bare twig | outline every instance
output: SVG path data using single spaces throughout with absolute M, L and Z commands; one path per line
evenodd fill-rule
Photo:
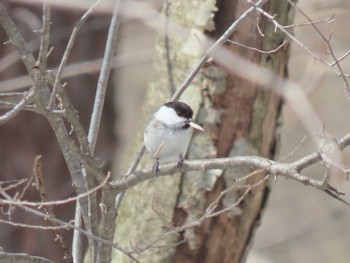
M 50 218 L 56 225 L 57 223 L 56 229 L 63 229 L 61 228 L 70 229 L 74 229 L 78 230 L 83 234 L 88 237 L 88 238 L 93 239 L 99 242 L 107 244 L 112 247 L 118 250 L 136 262 L 138 262 L 128 251 L 128 250 L 116 243 L 112 243 L 112 242 L 101 238 L 97 236 L 90 233 L 90 231 L 87 231 L 81 228 L 80 229 L 78 228 L 74 225 L 72 223 L 63 221 L 57 218 Z M 26 206 L 20 205 L 18 205 L 19 208 L 26 212 L 45 219 L 48 218 L 46 214 L 39 211 Z M 15 223 L 11 221 L 0 220 L 0 222 L 18 226 L 25 227 L 44 229 L 55 229 L 52 227 L 34 225 L 30 225 L 19 223 Z M 7 200 L 8 201 L 16 201 L 4 191 L 3 190 L 1 186 L 0 187 L 0 194 L 2 194 Z M 60 228 L 57 227 L 62 227 Z
M 8 102 L 0 101 L 0 109 L 12 109 L 17 106 L 17 104 Z M 39 113 L 39 111 L 34 107 L 36 106 L 30 105 L 25 105 L 23 108 L 23 110 L 32 112 Z
M 309 16 L 296 5 L 293 1 L 289 0 L 288 0 L 290 4 L 304 16 L 311 24 L 311 25 L 320 36 L 327 45 L 330 54 L 334 61 L 332 64 L 329 64 L 331 67 L 335 65 L 338 69 L 338 74 L 343 80 L 346 96 L 347 94 L 348 99 L 350 99 L 350 88 L 349 83 L 341 66 L 339 62 L 339 60 L 336 56 L 332 46 L 330 42 L 331 40 L 331 36 L 330 38 L 326 38 L 322 32 L 319 29 L 312 21 Z M 343 58 L 345 57 L 344 55 Z
M 145 146 L 143 145 L 141 145 L 134 158 L 125 176 L 126 177 L 127 177 L 135 171 L 145 151 Z M 117 195 L 115 202 L 115 208 L 117 212 L 119 209 L 125 193 L 125 191 L 123 191 Z
M 43 11 L 42 24 L 43 22 L 42 28 L 40 32 L 41 34 L 41 38 L 39 52 L 37 63 L 37 65 L 40 69 L 43 74 L 46 71 L 47 67 L 47 57 L 50 39 L 50 35 L 51 17 L 51 7 L 45 2 L 44 1 L 43 7 Z
M 21 185 L 28 182 L 29 181 L 26 177 L 25 179 L 15 180 L 4 181 L 0 181 L 0 185 L 5 192 L 10 190 L 16 188 Z M 9 185 L 5 187 L 4 186 L 4 185 Z
M 286 44 L 286 41 L 283 41 L 283 43 L 279 45 L 279 46 L 274 49 L 266 51 L 258 49 L 258 48 L 251 47 L 240 43 L 229 39 L 227 41 L 232 44 L 234 44 L 248 49 L 256 51 L 260 53 L 267 54 L 275 53 L 276 52 Z
M 2 57 L 0 63 L 0 72 L 2 72 L 14 65 L 20 59 L 18 55 L 17 51 L 12 51 Z M 71 26 L 66 26 L 57 30 L 53 30 L 50 39 L 51 39 L 50 43 L 54 44 L 53 43 L 61 41 L 64 39 L 68 38 L 71 33 Z M 97 31 L 100 30 L 106 26 L 104 22 L 104 18 L 99 19 L 101 20 L 96 21 L 86 22 L 84 27 L 80 29 L 80 34 L 85 33 L 89 33 L 93 31 Z M 38 38 L 34 38 L 34 39 L 28 42 L 28 46 L 30 47 L 32 51 L 37 51 L 40 46 L 40 42 Z M 46 55 L 48 58 L 53 49 L 52 46 L 48 51 Z M 91 2 L 86 2 L 87 4 L 86 8 L 81 10 L 85 10 L 91 7 L 87 5 Z M 64 75 L 68 69 L 66 69 L 63 73 L 63 77 Z M 49 2 L 48 0 L 45 2 Z
M 14 200 L 15 201 L 9 200 L 1 200 L 0 198 L 0 204 L 5 205 L 19 205 L 37 207 L 55 206 L 67 204 L 81 199 L 87 196 L 88 196 L 102 188 L 106 185 L 110 178 L 110 173 L 108 173 L 103 183 L 88 191 L 82 194 L 72 197 L 60 200 L 52 201 L 45 201 L 37 202 Z M 13 188 L 18 186 L 18 184 L 23 184 L 26 180 L 25 181 L 21 181 L 16 184 L 12 185 L 9 187 L 3 188 L 4 191 L 7 191 Z
M 350 50 L 349 50 L 346 52 L 339 58 L 332 63 L 331 62 L 331 66 L 333 66 L 337 65 L 337 62 L 341 62 L 343 60 L 350 54 Z
M 305 26 L 311 25 L 315 25 L 321 23 L 325 23 L 330 24 L 334 22 L 335 20 L 334 16 L 332 16 L 327 18 L 316 20 L 310 21 L 310 22 L 294 24 L 290 25 L 286 25 L 283 27 L 287 29 L 291 28 Z
M 0 223 L 7 224 L 16 227 L 29 228 L 43 230 L 51 230 L 49 231 L 56 230 L 66 230 L 70 228 L 65 225 L 61 225 L 51 226 L 36 224 L 38 223 L 33 224 L 29 224 L 18 222 L 12 221 L 14 220 L 9 221 L 9 220 L 0 219 Z M 46 217 L 47 219 L 47 216 Z
M 120 0 L 116 1 L 108 34 L 102 65 L 98 81 L 96 94 L 94 106 L 91 118 L 90 126 L 89 128 L 88 139 L 90 146 L 91 153 L 94 152 L 100 124 L 103 108 L 106 91 L 113 60 L 116 47 L 118 31 L 119 27 L 119 19 L 118 21 L 117 16 L 119 9 L 119 1 Z
M 3 92 L 5 93 L 0 93 L 0 97 L 7 97 L 18 96 L 22 96 L 26 95 L 26 92 Z
M 253 11 L 254 11 L 255 7 L 252 7 L 248 9 L 236 20 L 232 24 L 218 40 L 206 51 L 202 57 L 196 64 L 193 68 L 190 73 L 174 94 L 172 98 L 172 100 L 177 100 L 190 84 L 195 77 L 199 72 L 201 68 L 206 62 L 210 57 L 212 54 L 216 52 L 218 48 L 222 46 L 231 36 L 241 22 Z M 268 0 L 259 0 L 259 1 L 255 3 L 255 5 L 260 7 L 264 5 L 267 1 Z
M 243 193 L 236 202 L 218 211 L 210 211 L 207 215 L 206 214 L 204 219 L 209 218 L 215 217 L 221 214 L 229 211 L 239 206 L 239 205 L 250 192 L 255 188 L 259 186 L 263 183 L 267 181 L 269 177 L 269 175 L 265 175 L 262 179 L 255 183 L 251 185 L 247 185 L 239 186 L 239 185 L 232 188 L 241 188 L 245 189 Z M 225 190 L 223 195 L 227 193 Z M 227 188 L 230 190 L 233 190 L 229 188 Z M 254 174 L 256 173 L 251 173 Z
M 17 196 L 16 199 L 21 200 L 24 196 L 27 191 L 32 185 L 33 180 L 35 179 L 33 174 L 26 183 L 21 191 Z M 4 188 L 3 190 L 7 191 L 9 191 Z
M 88 73 L 96 72 L 100 71 L 101 67 L 102 59 L 97 59 L 88 61 L 69 64 L 66 65 L 65 70 L 62 74 L 61 78 L 66 78 L 80 75 Z M 145 63 L 150 61 L 153 53 L 151 50 L 145 51 L 135 52 L 131 54 L 119 55 L 114 57 L 112 61 L 112 67 L 117 68 L 139 64 Z M 17 77 L 0 81 L 0 91 L 12 91 L 28 87 L 28 86 L 32 85 L 32 79 L 27 75 Z M 54 75 L 57 71 L 57 67 L 51 70 Z M 54 84 L 55 78 L 49 82 Z M 4 94 L 3 96 L 7 96 L 4 93 L 1 93 L 0 94 Z
M 328 66 L 329 66 L 329 63 L 317 55 L 313 52 L 301 42 L 291 33 L 276 21 L 275 16 L 272 15 L 268 13 L 261 8 L 256 5 L 255 3 L 250 0 L 246 0 L 247 2 L 251 4 L 253 8 L 254 8 L 260 13 L 270 20 L 274 25 L 274 26 L 282 32 L 289 38 L 299 45 L 301 47 L 314 58 L 319 61 Z
M 92 115 L 91 115 L 88 138 L 91 154 L 93 155 L 95 148 L 99 130 L 100 124 L 105 98 L 106 91 L 114 54 L 116 47 L 119 24 L 118 14 L 120 1 L 115 1 L 111 22 L 108 33 L 104 55 L 102 63 L 101 71 L 99 76 L 94 105 Z M 107 240 L 113 241 L 115 220 L 114 213 L 109 213 L 107 212 L 102 214 L 99 233 L 100 237 Z M 95 255 L 92 255 L 94 261 L 99 262 L 109 262 L 111 257 L 111 247 L 104 244 L 100 243 Z M 104 188 L 103 191 L 101 205 L 108 208 L 107 210 L 113 210 L 113 205 L 115 204 L 109 202 L 111 194 L 113 202 L 115 198 L 113 194 L 108 188 Z M 97 211 L 96 207 L 90 207 L 96 211 Z M 85 168 L 82 173 L 86 173 Z M 74 233 L 78 234 L 80 233 L 76 232 Z M 108 198 L 104 197 L 108 196 Z
M 72 224 L 68 222 L 66 222 L 56 218 L 52 218 L 52 221 L 56 223 L 58 225 L 56 226 L 44 226 L 36 224 L 30 225 L 32 224 L 27 224 L 0 219 L 0 223 L 8 224 L 9 225 L 18 227 L 29 228 L 45 230 L 76 229 L 78 230 L 88 237 L 94 239 L 99 242 L 105 243 L 114 248 L 118 250 L 132 259 L 136 262 L 138 262 L 131 254 L 128 250 L 120 246 L 119 244 L 110 242 L 111 241 L 104 240 L 100 238 L 97 236 L 92 235 L 83 229 L 78 229 Z M 26 212 L 27 212 L 42 218 L 47 218 L 47 215 L 36 210 L 23 206 L 20 208 Z
M 50 99 L 48 106 L 49 109 L 53 107 L 56 98 L 56 94 L 60 92 L 59 89 L 60 86 L 59 83 L 61 80 L 61 76 L 69 57 L 69 56 L 74 44 L 79 31 L 84 22 L 89 18 L 95 8 L 101 0 L 97 0 L 84 14 L 76 24 L 71 35 L 63 56 L 58 69 L 53 87 L 52 93 Z
M 7 253 L 3 251 L 0 251 L 0 261 L 4 263 L 16 262 L 25 263 L 53 263 L 53 262 L 45 258 L 37 256 L 32 256 L 25 253 Z
M 35 65 L 35 60 L 33 55 L 30 49 L 20 34 L 16 27 L 16 26 L 6 10 L 6 9 L 1 3 L 0 6 L 0 23 L 5 30 L 11 42 L 16 48 L 25 67 L 33 81 L 34 77 L 33 69 Z
M 192 229 L 201 225 L 210 218 L 215 217 L 226 212 L 231 210 L 239 206 L 247 195 L 254 189 L 266 181 L 270 177 L 267 175 L 253 185 L 237 185 L 235 184 L 221 192 L 215 200 L 211 203 L 210 203 L 205 212 L 201 217 L 194 220 L 181 226 L 174 227 L 169 231 L 165 233 L 142 245 L 138 245 L 133 248 L 130 253 L 134 252 L 139 254 L 151 248 L 169 247 L 178 244 L 179 242 L 175 244 L 155 245 L 159 242 L 164 240 L 167 236 L 172 235 L 178 235 L 185 230 Z M 244 190 L 240 196 L 235 202 L 228 206 L 220 210 L 216 211 L 217 204 L 227 192 L 231 191 L 238 188 Z M 256 175 L 258 173 L 254 172 L 250 174 L 239 179 L 239 181 L 243 181 L 252 176 Z M 189 238 L 191 237 L 185 237 L 185 240 Z M 180 243 L 184 242 L 183 239 Z
M 259 7 L 253 2 L 250 0 L 245 0 L 249 3 L 260 13 L 270 20 L 274 25 L 278 29 L 282 32 L 289 38 L 301 47 L 315 59 L 319 61 L 325 65 L 331 68 L 337 75 L 342 77 L 346 90 L 346 94 L 350 99 L 350 87 L 346 78 L 346 76 L 342 69 L 330 43 L 330 39 L 327 39 L 317 27 L 313 24 L 311 19 L 296 6 L 292 1 L 288 0 L 291 4 L 309 20 L 311 24 L 319 34 L 324 41 L 325 41 L 327 45 L 331 55 L 335 62 L 331 63 L 330 63 L 320 57 L 313 52 L 300 41 L 282 25 L 278 23 L 273 15 L 271 15 Z M 334 63 L 337 65 L 338 70 L 334 68 Z
M 82 229 L 83 223 L 83 215 L 81 209 L 80 203 L 78 202 L 77 201 L 75 209 L 74 222 L 74 226 L 77 228 L 73 230 L 72 247 L 72 252 L 73 262 L 82 262 L 83 260 L 83 248 L 82 235 L 81 235 L 79 230 L 77 229 Z
M 170 22 L 169 14 L 169 10 L 172 3 L 168 0 L 166 0 L 164 4 L 165 6 L 165 11 L 164 9 L 165 16 L 164 31 L 165 29 L 164 41 L 164 45 L 166 60 L 167 72 L 168 80 L 168 84 L 171 94 L 175 92 L 175 84 L 174 77 L 173 64 L 171 60 L 171 56 L 170 51 L 171 53 L 170 43 L 169 20 Z
M 301 147 L 306 140 L 307 138 L 307 136 L 304 136 L 300 141 L 297 146 L 295 146 L 293 150 L 287 155 L 283 157 L 280 160 L 279 158 L 279 162 L 280 162 L 284 161 L 288 159 L 296 153 Z
M 39 155 L 35 158 L 33 171 L 36 181 L 36 188 L 40 194 L 40 195 L 42 202 L 46 202 L 48 198 L 47 197 L 47 193 L 44 184 L 44 178 L 42 172 L 42 157 L 43 156 Z M 71 254 L 69 251 L 66 240 L 59 230 L 54 230 L 55 234 L 55 241 L 59 242 L 60 246 L 63 251 L 64 255 L 64 260 L 67 262 L 73 262 L 73 259 Z M 53 227 L 57 226 L 57 224 L 50 219 L 55 218 L 56 218 L 56 216 L 53 211 L 53 207 L 52 206 L 48 206 L 44 208 L 44 209 L 47 215 L 48 215 L 47 219 Z
M 4 123 L 18 115 L 25 107 L 29 103 L 31 102 L 34 95 L 34 90 L 32 89 L 26 93 L 24 97 L 19 103 L 14 106 L 12 110 L 9 111 L 1 116 L 0 117 L 0 126 L 4 124 Z
M 262 169 L 272 176 L 282 176 L 312 187 L 327 193 L 331 192 L 337 194 L 332 187 L 328 186 L 324 189 L 322 180 L 314 180 L 300 174 L 300 171 L 320 161 L 321 159 L 319 152 L 315 152 L 304 157 L 292 163 L 283 163 L 270 160 L 262 157 L 254 156 L 248 156 L 199 160 L 186 160 L 182 167 L 178 167 L 176 163 L 166 164 L 160 166 L 157 176 L 162 176 L 176 173 L 180 173 L 197 170 L 225 169 L 229 168 L 246 166 L 252 169 Z M 117 192 L 121 192 L 140 183 L 155 177 L 152 167 L 150 167 L 131 174 L 119 180 L 110 183 L 115 189 Z M 350 133 L 339 140 L 337 142 L 341 150 L 350 145 Z M 343 202 L 350 206 L 350 204 L 343 199 Z

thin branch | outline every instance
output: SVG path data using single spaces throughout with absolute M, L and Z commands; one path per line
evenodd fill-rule
M 90 238 L 102 243 L 107 244 L 112 247 L 118 250 L 136 262 L 138 262 L 127 250 L 118 244 L 101 238 L 97 236 L 90 233 L 90 232 L 80 228 L 80 229 L 76 227 L 76 226 L 69 222 L 66 222 L 57 218 L 50 218 L 52 221 L 58 225 L 57 227 L 61 226 L 61 228 L 70 229 L 74 229 L 78 230 L 83 234 L 89 238 Z M 46 214 L 34 209 L 21 205 L 17 206 L 24 211 L 28 213 L 30 213 L 41 218 L 47 219 L 47 215 Z M 9 224 L 13 224 L 13 223 L 19 226 L 34 228 L 39 228 L 38 225 L 27 225 L 19 223 L 15 223 L 10 221 L 1 220 L 0 218 L 0 222 L 1 222 Z M 8 201 L 12 200 L 12 197 L 8 195 L 4 190 L 3 192 L 3 189 L 0 185 L 0 194 L 2 194 Z M 50 225 L 50 227 L 45 226 L 41 226 L 42 229 L 53 229 Z
M 274 16 L 268 13 L 261 8 L 256 5 L 255 3 L 250 0 L 246 0 L 247 2 L 251 4 L 253 8 L 270 20 L 274 25 L 277 28 L 282 32 L 289 38 L 299 45 L 301 47 L 314 58 L 319 61 L 328 66 L 329 66 L 329 63 L 323 59 L 318 56 L 308 48 L 294 36 L 294 35 L 284 28 L 284 26 L 279 24 L 276 20 Z
M 53 230 L 65 230 L 70 229 L 65 225 L 59 225 L 53 226 L 41 225 L 36 223 L 32 224 L 28 224 L 19 222 L 16 222 L 12 220 L 11 221 L 2 219 L 0 219 L 0 223 L 7 224 L 16 227 L 28 228 L 35 229 L 52 231 Z M 47 219 L 47 215 L 46 218 L 44 219 Z
M 18 54 L 16 50 L 10 52 L 2 57 L 0 61 L 0 72 L 4 72 L 4 71 L 12 66 L 17 62 L 18 62 L 19 58 Z M 85 27 L 80 29 L 80 34 L 87 34 L 91 32 L 100 30 L 106 26 L 105 21 L 104 23 L 105 17 L 97 20 L 89 22 L 88 20 L 85 24 Z M 57 30 L 53 30 L 50 38 L 52 43 L 57 43 L 69 37 L 71 33 L 71 26 L 66 26 Z M 40 40 L 37 39 L 39 38 L 35 38 L 28 42 L 28 46 L 34 51 L 38 50 L 40 46 Z M 51 47 L 48 51 L 46 56 L 49 57 L 50 53 L 54 49 Z M 84 10 L 89 9 L 88 4 Z M 87 4 L 90 2 L 86 2 Z
M 35 180 L 33 173 L 32 175 L 26 183 L 23 188 L 18 195 L 16 192 L 16 198 L 19 200 L 21 200 L 24 196 L 28 189 L 32 186 L 33 182 L 34 178 Z M 4 188 L 5 191 L 9 191 L 7 190 Z
M 234 184 L 223 191 L 216 197 L 214 201 L 209 204 L 202 216 L 194 220 L 181 226 L 171 227 L 172 229 L 169 231 L 164 233 L 150 241 L 145 244 L 141 245 L 133 246 L 133 250 L 129 252 L 139 253 L 138 254 L 142 253 L 148 249 L 153 248 L 168 247 L 176 244 L 156 245 L 155 244 L 163 240 L 170 235 L 178 235 L 185 230 L 192 229 L 203 224 L 207 219 L 214 217 L 231 210 L 239 206 L 247 195 L 255 188 L 268 180 L 269 176 L 267 175 L 260 180 L 256 183 L 252 185 L 238 185 Z M 228 206 L 220 210 L 216 211 L 217 205 L 222 198 L 229 192 L 238 189 L 244 189 L 244 191 L 241 195 L 235 202 Z M 253 176 L 263 171 L 264 170 L 259 170 L 237 179 L 236 183 L 244 181 Z M 186 240 L 190 237 L 185 237 Z M 175 243 L 177 244 L 180 242 Z M 180 241 L 181 242 L 185 241 Z
M 113 60 L 116 47 L 118 31 L 119 27 L 119 21 L 117 17 L 119 9 L 119 0 L 117 0 L 115 4 L 107 39 L 100 73 L 98 81 L 96 93 L 94 106 L 92 114 L 91 119 L 89 130 L 88 137 L 91 153 L 93 154 L 96 144 L 103 109 L 106 91 Z
M 307 138 L 307 136 L 304 136 L 300 141 L 297 146 L 294 147 L 290 153 L 280 159 L 279 158 L 279 162 L 285 161 L 286 160 L 293 156 L 301 147 L 306 140 Z
M 0 101 L 0 109 L 12 109 L 17 106 L 17 104 L 8 102 Z M 34 105 L 25 105 L 22 110 L 38 113 L 40 112 L 35 108 L 35 106 Z
M 12 180 L 6 181 L 0 181 L 0 185 L 4 191 L 8 191 L 12 189 L 17 188 L 21 185 L 28 182 L 29 181 L 26 177 L 25 179 Z M 2 185 L 5 185 L 7 184 L 9 185 L 5 187 Z
M 87 61 L 74 63 L 66 65 L 65 70 L 62 74 L 62 78 L 67 78 L 76 76 L 100 71 L 101 67 L 102 59 L 96 59 Z M 116 68 L 125 67 L 133 65 L 139 65 L 150 61 L 153 54 L 152 50 L 145 51 L 135 52 L 131 54 L 120 55 L 113 57 L 112 64 L 112 68 Z M 13 91 L 25 88 L 32 85 L 32 80 L 27 74 L 22 76 L 16 77 L 6 80 L 0 81 L 0 91 Z M 49 71 L 53 74 L 57 73 L 57 68 L 55 68 Z M 51 82 L 50 78 L 50 83 L 54 84 L 55 76 Z
M 132 174 L 136 169 L 145 151 L 145 147 L 146 146 L 142 145 L 141 146 L 137 152 L 127 172 L 125 177 L 128 177 L 128 175 Z M 123 191 L 117 195 L 115 203 L 115 208 L 118 212 L 122 201 L 125 194 L 125 191 Z
M 334 62 L 337 67 L 339 72 L 338 74 L 343 80 L 343 81 L 345 88 L 345 92 L 349 100 L 350 98 L 350 88 L 349 83 L 346 76 L 345 75 L 337 57 L 336 56 L 332 46 L 330 43 L 331 38 L 327 39 L 324 35 L 315 24 L 312 23 L 311 25 L 324 41 L 327 45 L 331 56 L 333 58 Z M 304 12 L 290 0 L 288 0 L 291 5 L 297 10 L 311 23 L 312 21 L 306 13 Z M 334 64 L 330 64 L 330 65 L 333 69 L 332 65 Z
M 59 66 L 58 69 L 53 87 L 52 93 L 49 102 L 48 107 L 49 109 L 53 107 L 56 98 L 56 94 L 59 93 L 59 83 L 61 80 L 61 76 L 67 62 L 72 49 L 74 45 L 75 41 L 80 29 L 83 24 L 90 16 L 95 8 L 101 0 L 96 0 L 96 2 L 92 5 L 90 7 L 84 14 L 76 24 L 71 35 L 63 56 Z
M 265 175 L 262 179 L 255 183 L 251 185 L 242 185 L 244 186 L 237 185 L 239 186 L 233 185 L 232 189 L 231 187 L 227 189 L 220 194 L 221 198 L 228 192 L 233 190 L 234 189 L 241 188 L 245 189 L 243 193 L 236 202 L 220 210 L 214 212 L 214 209 L 208 210 L 208 211 L 207 215 L 206 213 L 203 219 L 212 218 L 229 211 L 239 206 L 239 205 L 252 190 L 265 182 L 269 179 L 269 175 Z M 254 176 L 254 173 L 250 174 Z
M 196 64 L 193 68 L 190 73 L 174 94 L 172 98 L 172 100 L 177 100 L 190 84 L 195 77 L 199 72 L 201 68 L 207 61 L 210 58 L 211 54 L 216 52 L 218 48 L 222 46 L 231 36 L 236 30 L 238 26 L 249 14 L 255 10 L 255 7 L 251 7 L 248 9 L 236 20 L 232 24 L 218 40 L 206 51 L 202 57 Z M 266 0 L 259 0 L 259 1 L 255 3 L 255 6 L 261 7 L 262 6 L 268 1 Z
M 9 97 L 18 96 L 22 96 L 26 95 L 27 92 L 3 92 L 5 93 L 0 93 L 0 97 Z
M 13 109 L 0 116 L 0 126 L 4 124 L 6 122 L 18 115 L 27 105 L 27 104 L 31 102 L 34 95 L 34 91 L 32 88 L 31 90 L 27 92 L 22 100 L 17 104 L 13 107 Z
M 248 49 L 256 51 L 260 53 L 267 54 L 275 53 L 276 52 L 286 44 L 286 40 L 284 40 L 282 44 L 281 44 L 277 47 L 274 49 L 266 51 L 258 49 L 258 48 L 251 47 L 240 43 L 229 39 L 227 41 L 232 44 L 234 44 Z
M 295 37 L 292 33 L 288 32 L 285 27 L 281 25 L 276 21 L 274 16 L 271 15 L 259 7 L 253 2 L 250 0 L 245 0 L 249 3 L 260 13 L 270 20 L 274 25 L 277 28 L 282 32 L 289 38 L 297 44 L 313 57 L 315 59 L 319 61 L 325 65 L 331 68 L 337 75 L 342 77 L 346 88 L 346 93 L 349 98 L 350 98 L 350 87 L 346 78 L 346 76 L 343 71 L 338 61 L 330 44 L 330 40 L 325 37 L 314 24 L 310 23 L 321 36 L 324 41 L 326 42 L 332 57 L 337 66 L 338 70 L 333 67 L 332 64 L 323 59 L 317 55 L 313 52 Z M 302 14 L 311 22 L 313 21 L 309 18 L 303 13 Z M 287 0 L 296 8 L 297 8 L 294 3 L 291 2 L 293 1 Z M 298 9 L 301 12 L 300 10 Z
M 221 158 L 201 160 L 186 160 L 182 167 L 178 167 L 177 163 L 164 164 L 159 167 L 160 171 L 156 175 L 161 176 L 177 173 L 182 173 L 190 171 L 200 170 L 202 171 L 214 169 L 224 169 L 244 166 L 253 169 L 262 169 L 272 176 L 282 176 L 312 187 L 327 193 L 327 194 L 332 193 L 338 195 L 338 193 L 335 189 L 328 185 L 325 188 L 322 180 L 314 180 L 300 174 L 300 171 L 322 160 L 319 152 L 315 152 L 304 157 L 292 163 L 283 163 L 256 156 L 246 156 L 225 158 Z M 119 180 L 110 183 L 113 188 L 118 192 L 122 192 L 131 187 L 150 179 L 155 178 L 155 175 L 152 167 L 149 167 L 131 174 Z M 350 133 L 337 141 L 340 150 L 341 150 L 350 145 Z M 344 204 L 350 205 L 347 201 L 341 199 Z
M 37 256 L 32 256 L 25 253 L 7 253 L 3 251 L 0 251 L 0 261 L 4 263 L 10 263 L 14 262 L 23 263 L 53 263 L 53 262 L 45 258 Z
M 164 34 L 164 42 L 165 56 L 167 71 L 168 85 L 170 90 L 170 94 L 175 92 L 175 86 L 174 75 L 173 64 L 171 60 L 171 53 L 170 55 L 171 50 L 170 46 L 169 27 L 169 20 L 170 22 L 169 13 L 170 7 L 172 3 L 168 0 L 166 0 L 164 4 L 165 5 L 164 16 L 165 14 L 164 29 L 165 33 Z
M 43 23 L 41 31 L 40 30 L 41 36 L 40 45 L 39 49 L 39 53 L 37 61 L 37 65 L 38 65 L 42 73 L 46 71 L 47 67 L 47 59 L 50 40 L 50 36 L 51 16 L 51 7 L 45 1 L 43 5 L 43 10 L 42 23 Z
M 132 259 L 136 262 L 138 262 L 128 251 L 128 250 L 120 246 L 119 244 L 110 242 L 111 241 L 104 240 L 96 236 L 92 235 L 83 229 L 78 229 L 72 224 L 53 217 L 52 221 L 53 221 L 58 225 L 56 226 L 44 226 L 36 224 L 28 224 L 0 219 L 0 223 L 2 223 L 17 227 L 30 228 L 34 229 L 47 230 L 53 230 L 72 229 L 76 229 L 78 230 L 88 237 L 100 242 L 105 243 L 121 252 L 126 255 Z M 37 216 L 42 218 L 47 219 L 47 215 L 36 210 L 22 206 L 21 209 L 29 213 L 31 213 Z M 0 259 L 1 257 L 1 251 L 0 253 Z
M 35 158 L 33 170 L 33 175 L 35 176 L 36 182 L 35 184 L 36 188 L 40 194 L 40 195 L 42 202 L 46 202 L 48 198 L 47 197 L 47 192 L 45 188 L 44 181 L 44 177 L 42 173 L 42 157 L 43 156 L 39 155 Z M 59 230 L 54 230 L 55 236 L 55 242 L 59 242 L 60 246 L 63 251 L 64 255 L 64 260 L 67 262 L 72 263 L 73 261 L 72 255 L 69 251 L 66 240 Z M 44 208 L 46 214 L 48 215 L 47 220 L 53 227 L 57 226 L 58 225 L 51 220 L 51 219 L 56 217 L 53 210 L 53 206 L 48 206 Z
M 83 217 L 80 204 L 81 203 L 77 202 L 75 208 L 74 223 L 74 227 L 78 228 L 73 230 L 72 244 L 72 252 L 73 262 L 83 262 L 83 248 L 82 235 L 77 233 L 79 231 L 78 229 L 82 229 L 83 225 Z
M 341 62 L 343 60 L 350 54 L 350 50 L 349 50 L 346 52 L 339 58 L 332 63 L 331 62 L 331 66 L 335 66 L 337 63 L 337 62 Z
M 113 12 L 107 38 L 101 70 L 98 80 L 98 82 L 93 110 L 91 117 L 88 136 L 91 154 L 94 154 L 97 139 L 105 100 L 105 96 L 110 73 L 112 66 L 113 58 L 116 48 L 119 25 L 119 19 L 118 15 L 120 7 L 120 0 L 115 0 Z M 114 236 L 115 216 L 111 213 L 102 213 L 100 225 L 99 234 L 101 238 L 112 241 Z M 100 243 L 95 256 L 93 260 L 97 262 L 109 262 L 111 257 L 111 247 L 104 244 Z M 114 195 L 110 192 L 108 188 L 103 188 L 101 205 L 104 207 L 108 207 L 108 210 L 113 210 L 114 201 Z M 110 195 L 113 196 L 113 200 L 110 204 Z M 97 207 L 92 207 L 96 214 Z M 86 171 L 84 168 L 83 172 L 85 175 Z M 76 232 L 74 233 L 78 234 L 80 233 Z M 104 197 L 108 196 L 108 198 Z
M 311 25 L 315 25 L 321 23 L 325 23 L 330 24 L 334 22 L 335 20 L 334 15 L 332 16 L 324 19 L 314 20 L 309 22 L 303 23 L 294 24 L 290 25 L 286 25 L 283 27 L 287 29 L 291 28 L 305 26 Z
M 106 185 L 110 178 L 110 173 L 108 173 L 103 183 L 88 191 L 73 197 L 68 198 L 60 200 L 52 201 L 45 201 L 37 202 L 14 200 L 1 200 L 0 198 L 0 204 L 5 205 L 19 205 L 37 207 L 55 206 L 68 204 L 69 203 L 74 202 L 90 195 L 93 193 L 95 193 Z M 5 188 L 2 190 L 7 191 L 11 189 Z M 22 181 L 19 183 L 23 183 Z
M 34 79 L 33 67 L 35 66 L 35 59 L 30 49 L 22 37 L 15 24 L 9 15 L 6 9 L 3 4 L 0 3 L 0 23 L 6 32 L 8 36 L 11 41 L 11 44 L 13 44 L 17 50 L 23 63 L 32 79 L 33 81 Z

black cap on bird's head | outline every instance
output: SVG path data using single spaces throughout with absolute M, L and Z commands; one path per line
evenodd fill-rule
M 178 101 L 174 101 L 172 102 L 168 102 L 163 105 L 174 109 L 176 113 L 179 117 L 183 117 L 187 119 L 192 119 L 193 113 L 193 112 L 190 106 L 185 103 Z
M 204 131 L 204 129 L 200 126 L 192 121 L 193 112 L 190 106 L 185 103 L 179 101 L 175 101 L 173 102 L 169 102 L 162 105 L 173 109 L 176 113 L 178 117 L 181 117 L 187 119 L 185 126 L 182 127 L 185 129 L 186 129 L 190 126 L 198 130 Z

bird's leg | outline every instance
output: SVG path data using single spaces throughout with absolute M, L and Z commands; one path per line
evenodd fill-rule
M 156 158 L 156 159 L 153 165 L 153 169 L 152 169 L 156 176 L 158 175 L 156 174 L 160 171 L 159 168 L 159 158 Z
M 184 162 L 184 159 L 181 153 L 179 156 L 179 161 L 178 159 L 177 165 L 178 167 L 182 167 Z

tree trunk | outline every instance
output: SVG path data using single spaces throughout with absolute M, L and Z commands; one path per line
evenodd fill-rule
M 215 65 L 211 65 L 202 70 L 180 99 L 192 106 L 196 115 L 197 122 L 205 126 L 206 133 L 194 134 L 187 158 L 192 159 L 245 155 L 257 155 L 273 158 L 276 147 L 276 130 L 282 103 L 281 98 L 270 90 L 264 90 L 256 84 Z M 199 171 L 159 178 L 146 182 L 128 191 L 120 212 L 117 224 L 116 241 L 126 244 L 132 243 L 134 247 L 142 248 L 174 227 L 195 221 L 205 213 L 206 209 L 218 196 L 222 191 L 234 184 L 236 180 L 252 172 L 247 168 L 222 171 L 217 170 L 204 172 Z M 201 225 L 173 235 L 167 235 L 154 245 L 168 245 L 156 250 L 148 250 L 139 256 L 141 262 L 243 262 L 258 223 L 269 193 L 269 184 L 265 180 L 246 195 L 239 205 L 227 212 L 206 220 Z M 160 104 L 170 98 L 171 88 L 179 85 L 185 78 L 194 63 L 198 61 L 202 51 L 200 41 L 193 43 L 173 40 L 166 37 L 160 37 L 156 47 L 157 52 L 154 63 L 155 79 L 148 91 L 145 108 L 145 121 Z M 164 8 L 167 18 L 187 28 L 192 28 L 193 34 L 200 37 L 204 33 L 216 39 L 250 6 L 246 1 L 217 1 L 217 13 L 213 1 L 169 1 Z M 258 31 L 256 15 L 253 11 L 241 24 L 231 39 L 245 45 L 264 50 L 272 50 L 284 42 L 284 35 L 274 32 L 274 25 L 262 18 L 259 25 L 264 37 Z M 265 54 L 232 44 L 226 44 L 229 50 L 252 62 L 268 68 L 283 77 L 287 76 L 288 46 L 284 46 L 275 53 Z M 277 14 L 277 20 L 282 24 L 291 24 L 291 11 L 287 1 L 273 0 L 264 5 L 264 9 L 271 14 Z M 238 188 L 224 195 L 216 209 L 224 208 L 238 201 L 245 189 Z M 253 185 L 261 181 L 265 176 L 262 171 L 250 177 L 239 185 Z M 118 252 L 114 256 L 122 262 L 129 262 L 126 258 Z M 142 130 L 139 135 L 139 144 L 142 139 Z M 215 15 L 212 22 L 210 18 L 211 14 Z

